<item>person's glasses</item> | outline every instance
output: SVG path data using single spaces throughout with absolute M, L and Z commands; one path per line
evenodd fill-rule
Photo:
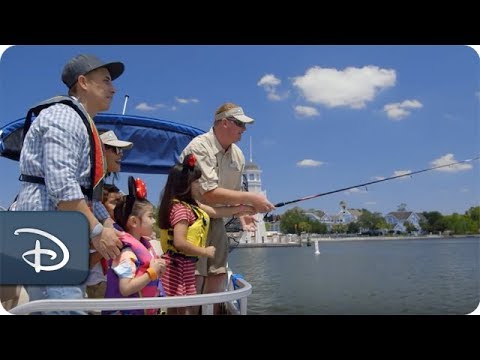
M 237 126 L 241 128 L 246 128 L 246 127 L 245 123 L 241 121 L 234 118 L 230 118 L 232 117 L 226 119 L 232 122 Z
M 123 154 L 123 149 L 118 147 L 107 145 L 105 145 L 106 149 L 110 149 L 114 151 L 117 155 Z

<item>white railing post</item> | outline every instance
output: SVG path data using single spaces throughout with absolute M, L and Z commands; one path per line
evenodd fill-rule
M 202 315 L 213 315 L 213 304 L 205 304 L 203 305 L 202 306 Z
M 240 315 L 247 315 L 247 298 L 241 298 L 243 299 L 239 299 L 240 305 Z

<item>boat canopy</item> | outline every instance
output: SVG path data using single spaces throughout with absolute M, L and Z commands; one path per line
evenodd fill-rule
M 135 143 L 133 148 L 124 152 L 124 156 L 122 160 L 122 172 L 160 174 L 167 174 L 170 169 L 178 160 L 180 153 L 193 138 L 206 132 L 195 127 L 170 121 L 147 117 L 129 115 L 109 114 L 99 114 L 93 119 L 99 131 L 106 130 L 113 130 L 119 139 Z M 0 156 L 18 161 L 22 145 L 22 135 L 25 118 L 20 118 L 0 128 Z

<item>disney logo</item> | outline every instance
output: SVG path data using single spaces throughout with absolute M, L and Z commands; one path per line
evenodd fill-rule
M 63 259 L 60 263 L 53 265 L 47 265 L 45 266 L 41 265 L 41 255 L 49 255 L 51 260 L 57 259 L 57 253 L 50 249 L 40 248 L 40 240 L 36 240 L 34 249 L 24 252 L 22 255 L 23 260 L 28 264 L 34 268 L 37 273 L 41 271 L 54 271 L 60 269 L 66 265 L 69 260 L 69 252 L 67 248 L 64 243 L 57 238 L 51 234 L 44 231 L 32 228 L 21 228 L 14 231 L 15 236 L 21 233 L 31 233 L 35 234 L 40 235 L 52 241 L 59 246 L 62 252 Z M 29 255 L 34 255 L 34 261 L 32 262 L 25 258 Z

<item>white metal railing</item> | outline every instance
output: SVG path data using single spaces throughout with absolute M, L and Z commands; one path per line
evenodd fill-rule
M 252 293 L 252 287 L 248 282 L 241 278 L 237 280 L 238 289 L 217 293 L 197 295 L 168 297 L 142 298 L 102 299 L 83 299 L 79 300 L 69 299 L 35 300 L 15 307 L 9 310 L 10 313 L 18 315 L 44 311 L 67 311 L 72 310 L 89 311 L 112 310 L 121 310 L 144 309 L 195 306 L 202 305 L 202 314 L 207 315 L 213 315 L 213 304 L 220 303 L 226 303 L 229 310 L 232 314 L 247 315 L 247 297 Z M 238 309 L 235 304 L 237 300 L 239 304 Z

